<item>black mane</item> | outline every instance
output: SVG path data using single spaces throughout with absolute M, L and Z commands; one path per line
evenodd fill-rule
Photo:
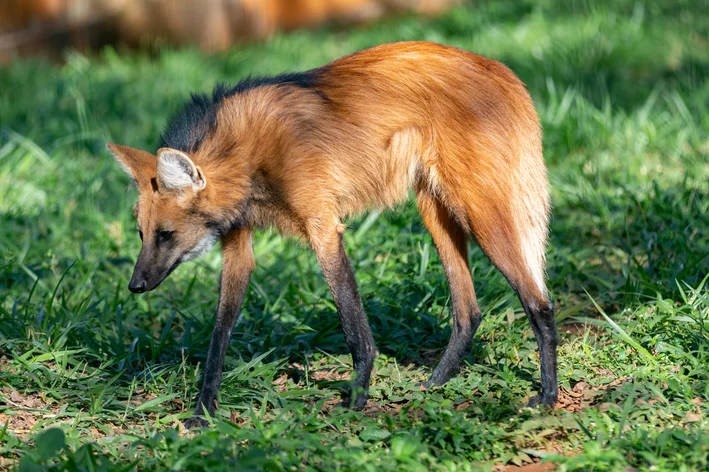
M 270 77 L 249 77 L 232 86 L 221 83 L 216 85 L 210 98 L 207 94 L 193 94 L 181 110 L 171 117 L 161 137 L 161 147 L 168 147 L 190 153 L 195 152 L 206 137 L 213 132 L 217 125 L 217 113 L 224 100 L 230 97 L 262 86 L 275 85 L 292 85 L 303 88 L 313 88 L 318 85 L 319 71 L 316 69 L 311 71 L 281 74 Z

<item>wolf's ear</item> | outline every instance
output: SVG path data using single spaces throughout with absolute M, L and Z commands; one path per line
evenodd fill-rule
M 196 192 L 203 190 L 206 186 L 206 179 L 201 171 L 186 154 L 180 151 L 168 148 L 162 148 L 158 150 L 157 167 L 157 176 L 159 188 L 169 191 L 191 189 Z
M 126 146 L 111 143 L 107 143 L 107 147 L 121 168 L 133 178 L 138 183 L 139 187 L 149 184 L 151 179 L 155 176 L 156 168 L 156 158 L 148 152 Z

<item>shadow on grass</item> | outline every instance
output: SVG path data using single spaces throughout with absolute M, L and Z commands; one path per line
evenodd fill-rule
M 562 304 L 586 300 L 585 289 L 610 314 L 658 296 L 671 297 L 678 295 L 675 279 L 695 286 L 706 276 L 709 256 L 709 223 L 705 217 L 709 203 L 709 192 L 691 185 L 663 188 L 658 184 L 643 197 L 631 192 L 618 192 L 603 198 L 604 216 L 596 213 L 599 201 L 579 199 L 568 205 L 557 207 L 552 234 L 549 276 L 553 292 Z M 18 300 L 15 311 L 0 314 L 4 320 L 0 334 L 12 343 L 20 343 L 30 327 L 71 346 L 86 349 L 86 358 L 98 361 L 109 355 L 117 359 L 114 368 L 128 368 L 127 375 L 142 373 L 147 364 L 154 362 L 180 362 L 185 353 L 189 362 L 204 362 L 216 307 L 216 276 L 213 282 L 204 281 L 195 289 L 194 296 L 205 300 L 173 317 L 175 302 L 167 298 L 152 306 L 157 317 L 149 321 L 131 298 L 120 304 L 113 293 L 103 293 L 93 305 L 71 298 L 71 289 L 58 291 L 52 312 L 48 313 L 49 294 L 26 308 L 26 300 Z M 363 297 L 377 345 L 381 353 L 404 365 L 433 367 L 446 346 L 450 333 L 448 313 L 432 313 L 429 294 L 419 281 L 412 279 L 397 287 L 377 286 L 371 283 Z M 252 294 L 246 299 L 248 315 L 235 329 L 229 355 L 249 359 L 272 349 L 269 360 L 282 359 L 292 363 L 304 362 L 321 352 L 333 356 L 348 356 L 336 313 L 331 308 L 292 304 L 291 321 L 264 311 Z M 488 360 L 492 346 L 488 340 L 486 323 L 493 322 L 485 318 L 466 362 L 487 364 L 499 370 L 500 363 Z M 11 260 L 0 269 L 0 280 L 6 290 L 23 284 L 31 288 L 31 277 Z M 503 298 L 502 306 L 519 308 L 513 292 L 502 280 L 487 286 L 486 300 L 495 301 Z M 447 284 L 440 274 L 433 273 L 442 289 L 436 296 L 438 305 L 447 306 Z M 520 378 L 533 381 L 538 372 L 509 365 Z M 496 326 L 496 330 L 529 331 L 526 321 L 521 320 L 510 326 Z M 277 279 L 287 261 L 278 261 L 264 271 Z M 64 286 L 79 287 L 83 276 L 69 273 Z M 418 262 L 411 260 L 401 269 L 404 273 L 413 273 Z M 277 287 L 263 284 L 271 298 L 278 298 Z M 529 335 L 524 342 L 531 349 L 537 349 Z M 496 314 L 483 304 L 483 312 L 494 318 Z M 28 217 L 23 219 L 24 224 L 40 224 Z M 122 283 L 113 287 L 121 294 Z M 1 215 L 5 222 L 10 220 L 10 215 Z M 486 280 L 477 280 L 476 285 L 486 284 Z
M 594 199 L 579 199 L 571 205 L 556 207 L 551 244 L 556 249 L 551 252 L 549 274 L 553 290 L 562 300 L 566 297 L 587 298 L 584 289 L 610 312 L 655 298 L 658 293 L 668 297 L 677 296 L 677 281 L 695 286 L 706 276 L 709 259 L 709 239 L 701 236 L 709 231 L 709 225 L 705 216 L 709 205 L 709 194 L 706 189 L 692 185 L 664 188 L 656 183 L 652 190 L 642 197 L 628 190 Z
M 564 303 L 579 303 L 588 299 L 585 290 L 610 313 L 655 299 L 658 293 L 667 298 L 678 297 L 677 280 L 695 286 L 706 276 L 709 257 L 709 241 L 701 235 L 709 233 L 709 225 L 705 217 L 709 203 L 709 192 L 689 185 L 666 188 L 657 185 L 643 197 L 628 191 L 616 193 L 603 199 L 606 215 L 594 213 L 599 202 L 579 200 L 568 206 L 557 207 L 552 234 L 549 276 L 553 292 L 562 304 L 556 308 L 565 308 Z M 445 321 L 449 319 L 449 314 L 432 314 L 425 299 L 427 294 L 413 281 L 405 287 L 409 299 L 404 306 L 393 306 L 385 301 L 388 295 L 395 297 L 398 289 L 369 287 L 373 291 L 362 295 L 379 351 L 403 364 L 433 367 L 445 348 L 451 332 Z M 308 325 L 315 333 L 302 340 L 297 351 L 290 349 L 286 352 L 276 347 L 275 357 L 285 354 L 293 361 L 299 361 L 321 350 L 332 355 L 348 354 L 339 327 L 336 314 L 330 309 L 311 312 L 308 316 Z M 485 336 L 485 318 L 481 332 L 477 336 L 467 362 L 485 362 L 487 343 L 480 335 Z M 503 284 L 494 288 L 497 296 L 505 297 L 507 306 L 519 307 L 511 289 Z M 262 325 L 252 331 L 287 331 L 286 326 Z M 529 381 L 537 373 L 520 371 Z M 443 296 L 447 297 L 447 283 L 441 279 Z M 520 321 L 524 329 L 529 330 L 526 321 Z M 236 350 L 243 341 L 235 339 Z M 590 308 L 585 314 L 594 315 Z

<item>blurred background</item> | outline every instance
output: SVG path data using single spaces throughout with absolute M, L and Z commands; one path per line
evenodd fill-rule
M 155 42 L 174 45 L 195 44 L 205 52 L 223 51 L 238 42 L 262 40 L 279 31 L 286 31 L 329 23 L 342 25 L 370 22 L 386 15 L 407 12 L 436 15 L 459 1 L 457 0 L 158 0 L 3 0 L 0 4 L 0 61 L 6 62 L 19 55 L 38 54 L 59 58 L 62 49 L 69 47 L 83 52 L 108 44 L 120 43 L 132 46 L 149 45 Z

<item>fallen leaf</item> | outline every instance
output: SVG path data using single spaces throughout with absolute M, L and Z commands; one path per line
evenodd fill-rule
M 689 412 L 685 416 L 682 421 L 683 424 L 698 422 L 700 422 L 703 418 L 701 414 Z

